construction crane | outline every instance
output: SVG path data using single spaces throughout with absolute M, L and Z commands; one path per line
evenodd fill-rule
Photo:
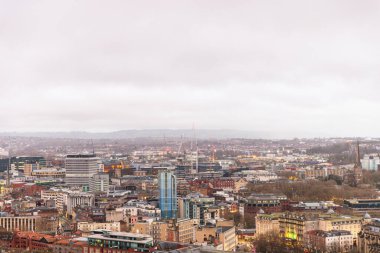
M 183 135 L 181 135 L 179 148 L 178 148 L 176 156 L 178 157 L 176 158 L 177 160 L 182 162 L 182 159 L 180 153 L 181 155 L 181 150 L 183 146 Z
M 213 145 L 212 148 L 212 161 L 214 164 L 216 159 L 215 158 L 216 153 L 215 155 L 216 151 L 215 145 Z

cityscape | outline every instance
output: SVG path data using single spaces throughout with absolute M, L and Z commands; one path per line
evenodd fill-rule
M 279 140 L 249 139 L 198 139 L 192 136 L 119 140 L 101 139 L 70 139 L 31 137 L 2 137 L 0 144 L 2 156 L 0 167 L 2 178 L 0 182 L 0 206 L 1 246 L 4 252 L 76 252 L 80 253 L 101 252 L 223 252 L 227 251 L 248 252 L 378 252 L 380 236 L 380 158 L 380 139 L 328 138 Z
M 317 1 L 297 0 L 280 1 L 264 0 L 186 0 L 63 0 L 0 0 L 0 253 L 223 253 L 227 252 L 270 253 L 380 253 L 380 123 L 378 119 L 380 80 L 380 1 L 322 0 Z

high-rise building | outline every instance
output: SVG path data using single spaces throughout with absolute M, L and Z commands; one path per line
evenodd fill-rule
M 90 181 L 93 176 L 99 171 L 98 161 L 99 159 L 93 154 L 79 154 L 75 155 L 67 155 L 65 160 L 66 176 L 66 184 L 72 186 L 76 186 L 89 187 Z
M 166 219 L 172 219 L 177 218 L 177 186 L 176 177 L 172 172 L 168 171 L 163 171 L 159 173 L 158 178 L 159 190 L 160 194 L 159 198 L 159 202 L 161 213 L 161 218 Z

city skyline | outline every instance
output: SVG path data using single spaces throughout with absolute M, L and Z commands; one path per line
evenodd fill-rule
M 150 1 L 90 1 L 39 2 L 35 1 L 3 1 L 0 10 L 0 52 L 3 56 L 0 60 L 1 69 L 0 82 L 1 132 L 78 131 L 103 132 L 133 129 L 189 129 L 195 123 L 197 129 L 233 129 L 246 131 L 275 133 L 273 137 L 378 136 L 379 123 L 374 119 L 379 103 L 376 95 L 379 91 L 379 36 L 377 32 L 379 3 L 375 1 L 360 3 L 356 1 L 288 1 L 284 3 L 252 1 L 185 2 L 169 1 L 158 3 Z
M 380 2 L 348 0 L 251 0 L 190 0 L 186 1 L 166 0 L 79 0 L 52 1 L 46 0 L 0 1 L 0 252 L 93 253 L 171 253 L 175 252 L 212 253 L 246 252 L 259 253 L 311 253 L 328 252 L 357 253 L 380 252 L 380 122 L 376 120 L 380 88 L 380 32 Z

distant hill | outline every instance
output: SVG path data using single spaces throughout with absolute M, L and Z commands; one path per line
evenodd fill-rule
M 217 139 L 240 138 L 270 138 L 269 133 L 248 131 L 221 129 L 197 129 L 195 132 L 191 129 L 152 129 L 150 130 L 125 130 L 110 132 L 86 132 L 82 131 L 64 132 L 6 132 L 0 133 L 0 136 L 34 137 L 49 138 L 62 138 L 85 139 L 119 139 L 142 138 L 178 138 L 182 136 L 187 137 L 192 137 L 195 133 L 198 139 Z

